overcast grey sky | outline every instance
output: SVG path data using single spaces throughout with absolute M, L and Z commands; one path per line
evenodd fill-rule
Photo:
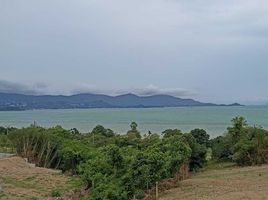
M 243 103 L 268 103 L 268 0 L 227 0 L 223 1 L 207 0 L 49 0 L 42 1 L 30 0 L 0 0 L 0 91 L 42 94 L 46 93 L 57 94 L 68 94 L 82 92 L 94 92 L 110 94 L 118 94 L 128 92 L 144 95 L 161 93 L 170 94 L 181 97 L 189 97 L 206 102 L 228 103 L 236 101 Z

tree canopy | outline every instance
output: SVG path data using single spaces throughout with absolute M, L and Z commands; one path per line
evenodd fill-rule
M 87 188 L 90 188 L 90 195 L 85 199 L 107 199 L 124 200 L 143 197 L 146 190 L 155 186 L 156 182 L 169 178 L 177 179 L 177 174 L 181 166 L 187 165 L 191 171 L 195 171 L 205 166 L 208 160 L 208 152 L 212 151 L 212 158 L 215 160 L 226 160 L 235 162 L 239 165 L 256 165 L 268 163 L 268 132 L 260 127 L 251 127 L 247 125 L 245 118 L 241 117 L 235 117 L 231 122 L 232 124 L 224 135 L 211 139 L 205 130 L 196 128 L 188 133 L 184 133 L 178 129 L 168 129 L 159 134 L 149 132 L 142 136 L 138 129 L 138 124 L 133 121 L 130 125 L 130 130 L 125 134 L 118 134 L 111 130 L 98 124 L 90 133 L 82 134 L 76 129 L 67 130 L 59 126 L 48 128 L 43 128 L 36 125 L 21 129 L 0 127 L 0 148 L 8 149 L 12 149 L 19 155 L 26 158 L 31 162 L 41 167 L 54 168 L 59 169 L 71 175 L 78 175 L 84 183 Z

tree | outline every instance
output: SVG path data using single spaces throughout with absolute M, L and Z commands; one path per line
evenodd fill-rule
M 71 129 L 70 130 L 71 134 L 75 136 L 75 135 L 79 135 L 81 133 L 77 130 L 79 129 L 73 128 Z
M 238 142 L 234 145 L 233 149 L 234 153 L 232 159 L 239 165 L 250 165 L 263 164 L 268 163 L 268 133 L 265 129 L 253 127 L 249 127 L 244 130 L 245 134 L 241 136 L 241 137 Z
M 102 181 L 101 177 L 107 177 L 113 174 L 113 169 L 109 163 L 107 161 L 106 155 L 97 150 L 96 150 L 90 159 L 89 159 L 85 162 L 80 164 L 78 168 L 79 173 L 82 179 L 86 184 L 88 188 L 93 187 L 93 189 L 94 189 L 96 185 L 100 184 Z
M 138 124 L 136 122 L 133 122 L 130 124 L 131 130 L 132 131 L 134 132 L 137 131 Z
M 127 133 L 127 137 L 128 135 L 129 139 L 134 139 L 136 138 L 141 139 L 141 135 L 139 131 L 137 130 L 138 124 L 136 122 L 132 122 L 130 125 L 131 131 L 130 129 Z
M 174 136 L 179 136 L 183 135 L 181 131 L 182 130 L 176 129 L 168 129 L 162 132 L 163 138 L 166 138 Z
M 193 134 L 186 134 L 183 136 L 186 141 L 188 144 L 191 150 L 191 155 L 189 159 L 189 166 L 191 171 L 193 171 L 203 167 L 206 163 L 207 162 L 206 158 L 207 152 L 206 146 L 204 145 L 199 144 L 196 140 L 192 135 Z
M 142 148 L 144 148 L 144 149 L 148 147 L 153 145 L 154 144 L 155 144 L 160 141 L 160 136 L 158 134 L 149 132 L 149 133 L 144 135 L 142 142 Z
M 247 122 L 244 117 L 240 116 L 238 116 L 234 118 L 231 121 L 233 126 L 227 128 L 228 132 L 233 138 L 234 143 L 238 142 L 239 138 L 241 135 L 245 126 L 247 126 Z
M 106 147 L 104 150 L 107 156 L 107 162 L 112 166 L 114 170 L 114 174 L 117 175 L 118 170 L 123 168 L 123 158 L 120 152 L 120 151 L 119 147 L 118 147 L 114 145 L 109 145 L 111 146 Z
M 207 134 L 205 130 L 201 129 L 197 129 L 199 128 L 192 130 L 190 133 L 195 139 L 197 143 L 199 143 L 201 145 L 206 145 L 204 146 L 208 147 L 209 139 L 210 136 Z
M 174 177 L 174 176 L 181 166 L 182 165 L 189 162 L 190 157 L 192 151 L 189 145 L 183 136 L 184 135 L 174 135 L 169 137 L 163 138 L 163 139 L 161 143 L 157 144 L 160 149 L 160 151 L 164 153 L 164 161 L 165 165 L 164 169 L 166 169 L 166 177 L 164 178 Z
M 213 159 L 218 160 L 231 160 L 232 152 L 232 143 L 233 145 L 232 139 L 229 134 L 225 136 L 219 136 L 215 138 L 210 140 L 210 144 L 212 149 L 212 155 Z
M 98 125 L 92 130 L 91 134 L 96 135 L 98 134 L 106 137 L 111 137 L 115 136 L 115 134 L 111 129 L 107 129 L 100 125 Z
M 7 129 L 4 127 L 0 126 L 0 135 L 7 135 Z
M 89 148 L 85 145 L 83 143 L 82 145 L 80 141 L 73 139 L 71 140 L 67 140 L 63 141 L 62 145 L 58 148 L 58 157 L 60 158 L 61 162 L 59 167 L 64 171 L 66 171 L 71 170 L 72 174 L 76 174 L 77 172 L 78 165 L 83 162 L 84 162 L 91 157 L 92 151 L 93 150 Z

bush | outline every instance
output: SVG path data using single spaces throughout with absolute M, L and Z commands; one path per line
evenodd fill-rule
M 257 165 L 264 164 L 268 163 L 268 132 L 261 128 L 249 128 L 251 127 L 247 128 L 245 134 L 241 136 L 239 141 L 234 145 L 234 151 L 233 160 L 239 165 Z
M 137 199 L 142 199 L 144 196 L 144 191 L 142 190 L 138 190 L 134 192 L 136 193 L 134 194 Z
M 252 127 L 246 126 L 246 120 L 242 117 L 236 117 L 232 120 L 233 126 L 228 128 L 228 132 L 224 136 L 220 136 L 210 141 L 212 148 L 213 159 L 230 159 L 235 162 L 240 166 L 251 165 L 257 165 L 264 164 L 268 163 L 268 131 L 265 130 L 259 127 Z

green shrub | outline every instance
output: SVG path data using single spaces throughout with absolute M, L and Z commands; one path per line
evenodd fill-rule
M 210 142 L 212 149 L 212 154 L 214 159 L 218 160 L 222 159 L 225 160 L 230 159 L 235 162 L 240 166 L 253 165 L 268 164 L 268 132 L 262 128 L 258 127 L 250 127 L 246 125 L 246 120 L 242 117 L 236 117 L 232 120 L 233 126 L 228 128 L 228 132 L 224 136 L 220 136 L 216 138 L 211 140 Z
M 142 199 L 144 196 L 144 191 L 142 190 L 139 190 L 135 191 L 135 197 L 138 199 Z
M 54 189 L 51 191 L 51 197 L 60 197 L 61 196 L 61 192 L 60 189 L 56 189 L 58 188 Z

